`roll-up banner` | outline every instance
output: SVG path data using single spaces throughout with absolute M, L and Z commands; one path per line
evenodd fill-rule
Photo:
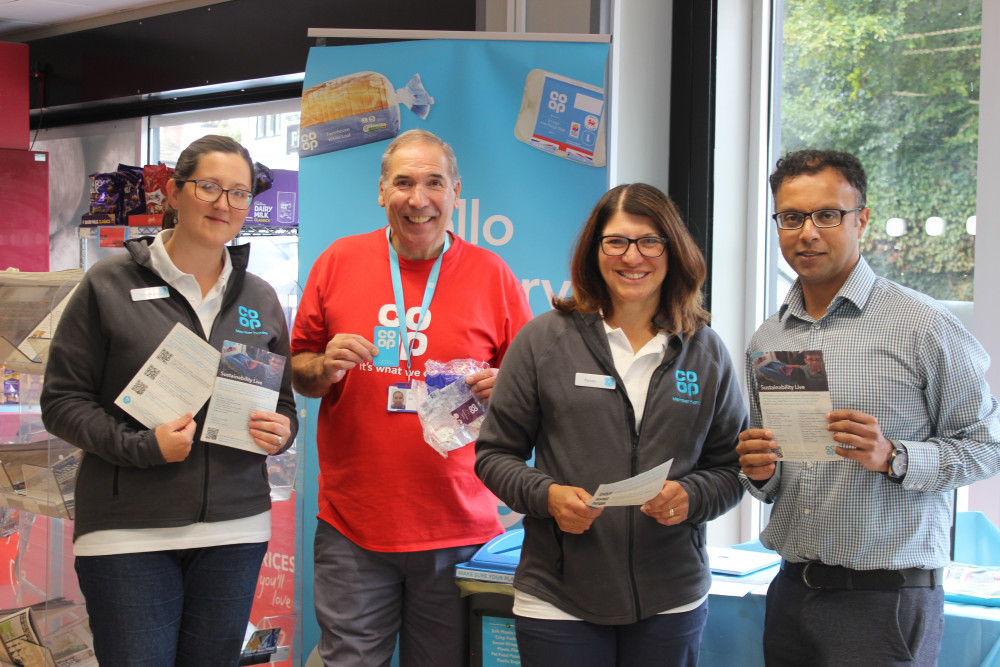
M 452 215 L 452 231 L 460 238 L 500 254 L 521 282 L 536 316 L 550 308 L 551 296 L 570 294 L 569 261 L 573 241 L 597 200 L 607 189 L 606 127 L 608 122 L 606 74 L 608 35 L 534 35 L 499 33 L 439 33 L 311 29 L 309 37 L 379 38 L 405 40 L 375 44 L 310 48 L 305 75 L 299 135 L 299 280 L 304 287 L 312 264 L 330 243 L 344 236 L 372 231 L 387 226 L 386 212 L 377 205 L 381 156 L 394 136 L 417 127 L 434 133 L 453 146 L 463 182 L 459 207 Z M 316 409 L 309 409 L 305 429 L 304 511 L 296 523 L 303 555 L 303 645 L 306 655 L 319 638 L 312 610 L 312 539 L 315 529 L 318 466 L 315 451 Z M 501 506 L 501 521 L 508 527 L 518 518 Z

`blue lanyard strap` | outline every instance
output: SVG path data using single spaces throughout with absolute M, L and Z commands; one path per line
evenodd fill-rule
M 400 333 L 400 339 L 403 343 L 407 359 L 407 371 L 411 368 L 412 339 L 409 334 L 406 324 L 406 314 L 398 255 L 391 242 L 391 227 L 386 227 L 392 284 Z M 420 331 L 434 294 L 439 275 L 443 257 L 450 246 L 450 238 L 446 231 L 443 248 L 433 265 L 426 284 L 421 308 L 415 330 Z

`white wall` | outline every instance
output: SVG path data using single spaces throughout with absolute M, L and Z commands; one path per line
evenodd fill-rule
M 612 12 L 610 140 L 609 153 L 609 186 L 640 181 L 667 191 L 669 158 L 671 41 L 673 0 L 616 0 Z

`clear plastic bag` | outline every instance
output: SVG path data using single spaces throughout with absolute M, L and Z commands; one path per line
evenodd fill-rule
M 452 451 L 473 442 L 478 438 L 479 430 L 486 413 L 486 404 L 474 395 L 470 386 L 463 379 L 468 375 L 489 368 L 489 363 L 468 359 L 458 359 L 446 362 L 428 360 L 425 364 L 425 381 L 414 380 L 412 389 L 415 393 L 417 410 L 425 441 L 445 458 Z

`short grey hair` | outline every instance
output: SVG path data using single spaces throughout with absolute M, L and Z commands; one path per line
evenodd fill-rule
M 402 133 L 391 142 L 383 154 L 381 164 L 381 177 L 384 181 L 388 176 L 392 158 L 396 150 L 404 146 L 421 143 L 425 143 L 439 146 L 444 152 L 449 164 L 449 176 L 454 184 L 461 181 L 455 154 L 451 146 L 436 135 L 428 131 L 419 129 L 413 129 Z

